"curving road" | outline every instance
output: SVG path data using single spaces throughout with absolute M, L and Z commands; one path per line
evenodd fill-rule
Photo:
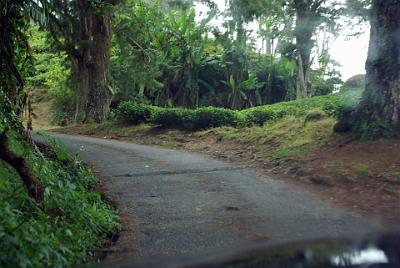
M 115 201 L 121 213 L 124 226 L 121 236 L 114 248 L 118 257 L 131 256 L 168 255 L 198 252 L 205 250 L 263 242 L 280 242 L 309 239 L 365 231 L 375 225 L 363 221 L 311 194 L 279 181 L 257 174 L 255 170 L 247 167 L 221 162 L 198 154 L 114 141 L 78 136 L 50 134 L 63 140 L 67 148 L 72 151 L 83 149 L 82 159 L 94 165 L 102 174 L 106 194 Z

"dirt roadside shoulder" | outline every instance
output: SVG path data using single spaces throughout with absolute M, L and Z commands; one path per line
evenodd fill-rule
M 316 150 L 293 157 L 269 157 L 264 154 L 265 149 L 250 143 L 223 139 L 219 134 L 212 131 L 204 135 L 159 129 L 146 126 L 113 128 L 93 131 L 93 127 L 83 126 L 72 127 L 53 130 L 57 132 L 68 134 L 78 134 L 107 139 L 112 139 L 141 144 L 158 146 L 185 150 L 203 153 L 214 158 L 234 163 L 250 165 L 258 169 L 260 173 L 268 175 L 278 180 L 284 180 L 308 191 L 315 193 L 338 206 L 346 209 L 363 217 L 376 219 L 388 226 L 394 226 L 400 224 L 400 153 L 400 140 L 356 141 L 351 141 L 348 136 L 335 137 L 327 144 Z M 270 143 L 264 147 L 274 147 Z

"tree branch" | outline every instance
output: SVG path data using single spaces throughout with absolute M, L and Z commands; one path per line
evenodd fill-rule
M 18 173 L 22 179 L 25 186 L 27 190 L 29 196 L 39 203 L 43 202 L 44 193 L 43 189 L 38 178 L 34 175 L 31 169 L 28 165 L 24 157 L 19 156 L 14 153 L 8 146 L 8 129 L 5 129 L 0 135 L 0 158 L 13 167 Z
M 311 11 L 315 12 L 326 0 L 319 0 L 317 1 L 316 1 L 312 4 L 311 9 Z

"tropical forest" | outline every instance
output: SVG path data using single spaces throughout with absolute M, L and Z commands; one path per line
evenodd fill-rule
M 101 267 L 362 267 L 364 251 L 349 253 L 335 245 L 333 256 L 327 247 L 314 242 L 302 258 L 283 249 L 263 250 L 277 244 L 297 248 L 299 241 L 319 241 L 366 234 L 381 239 L 374 247 L 370 242 L 366 250 L 375 257 L 365 263 L 378 262 L 395 265 L 370 267 L 400 267 L 400 247 L 390 239 L 399 238 L 400 200 L 400 1 L 393 0 L 0 0 L 0 267 L 73 267 L 80 265 Z M 378 255 L 370 253 L 371 249 L 381 250 Z

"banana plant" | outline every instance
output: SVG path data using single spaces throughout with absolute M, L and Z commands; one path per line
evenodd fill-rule
M 196 24 L 196 15 L 194 9 L 185 9 L 176 11 L 170 11 L 168 15 L 166 27 L 171 35 L 170 41 L 168 45 L 166 57 L 169 66 L 175 66 L 172 77 L 168 76 L 164 78 L 171 81 L 177 91 L 175 95 L 175 104 L 187 107 L 195 107 L 199 105 L 199 73 L 201 61 L 205 56 L 205 48 L 208 41 L 206 34 L 208 30 L 208 24 L 214 15 L 210 13 L 207 18 Z
M 256 104 L 261 104 L 261 98 L 260 89 L 264 87 L 265 82 L 259 82 L 255 74 L 250 73 L 248 79 L 238 83 L 231 74 L 228 81 L 219 81 L 228 87 L 230 91 L 228 98 L 229 104 L 231 109 L 240 109 L 244 106 L 247 101 L 250 106 L 254 106 L 254 104 L 248 96 L 249 92 L 254 90 L 254 94 L 256 99 Z
M 247 100 L 247 97 L 245 93 L 242 89 L 241 87 L 242 83 L 238 84 L 235 80 L 232 74 L 230 76 L 228 81 L 219 81 L 222 83 L 226 85 L 230 90 L 230 92 L 228 96 L 228 100 L 230 104 L 230 108 L 233 109 L 240 109 L 242 104 L 243 100 Z

